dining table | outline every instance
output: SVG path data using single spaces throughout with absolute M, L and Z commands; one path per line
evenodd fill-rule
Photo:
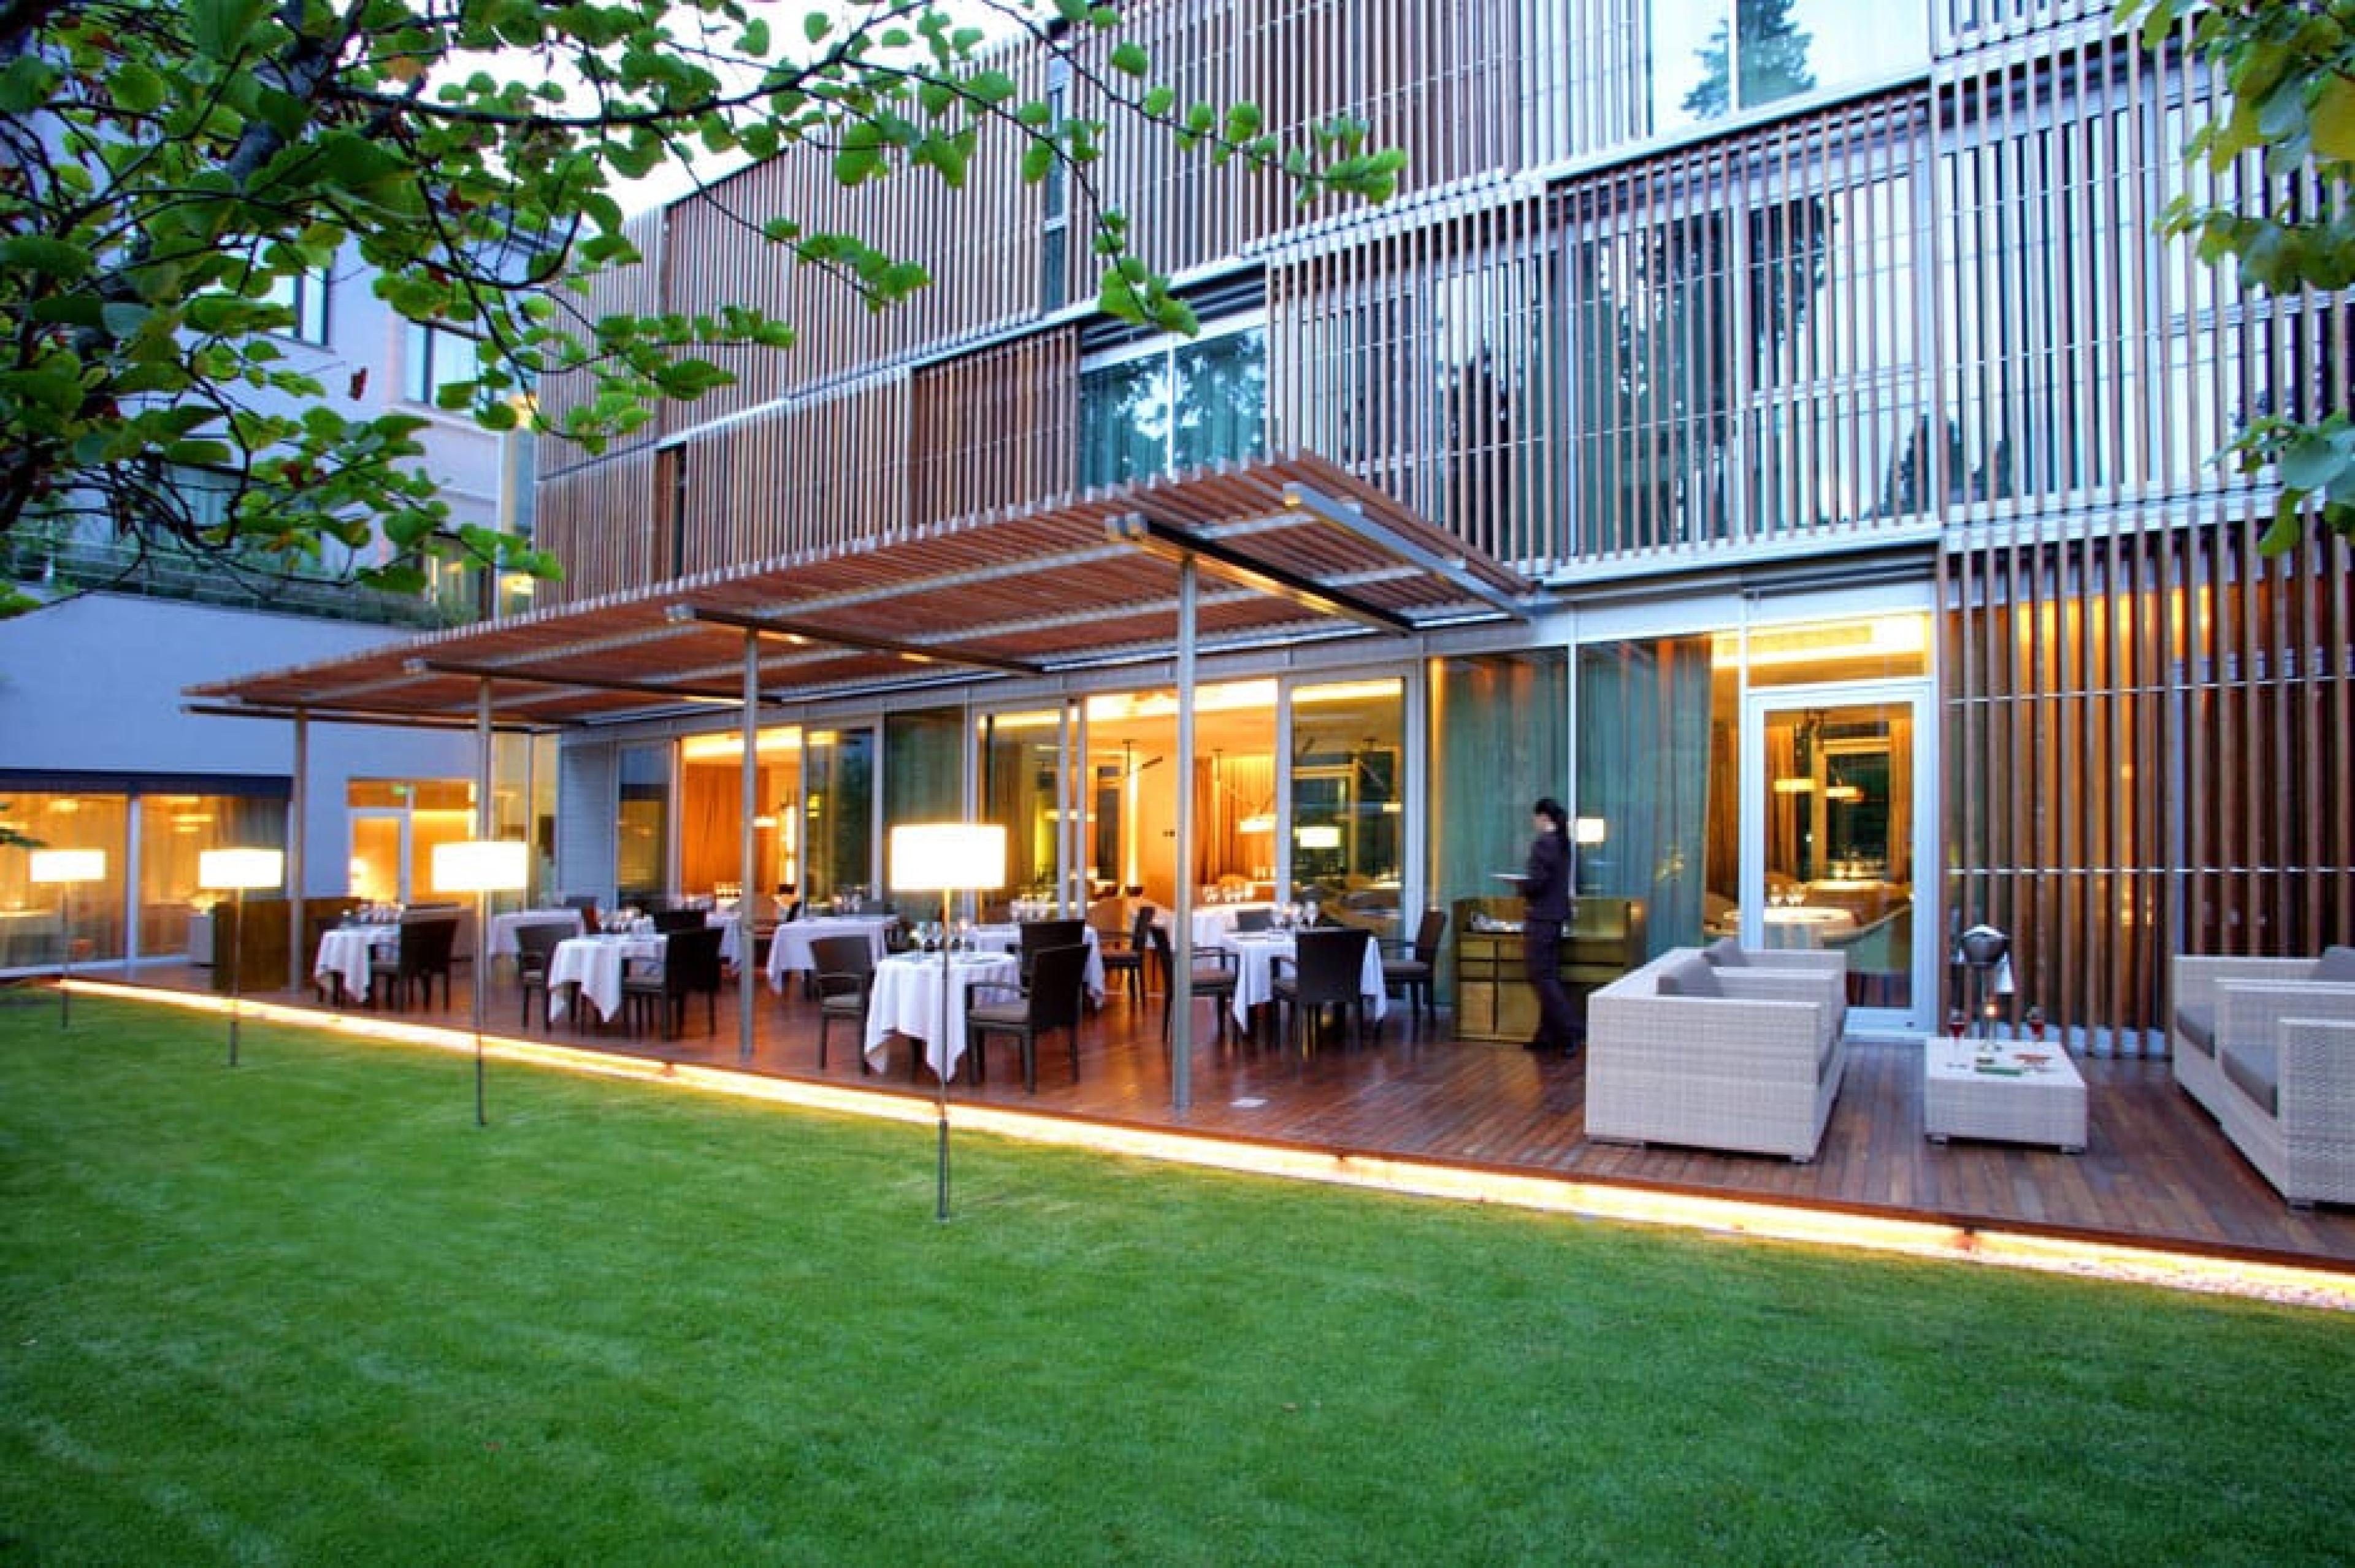
M 1082 933 L 1087 956 L 1083 971 L 1083 983 L 1090 1003 L 1099 1006 L 1103 1001 L 1105 978 L 1099 935 L 1094 927 L 1084 927 Z M 1015 954 L 1018 958 L 1021 928 L 1019 923 L 997 923 L 973 926 L 968 933 L 976 946 L 998 952 Z
M 788 975 L 796 971 L 807 973 L 815 969 L 812 943 L 828 935 L 858 935 L 867 937 L 872 957 L 879 963 L 889 950 L 889 933 L 899 919 L 896 915 L 816 915 L 781 923 L 773 932 L 765 972 L 773 992 L 783 993 Z
M 571 935 L 581 934 L 584 929 L 582 911 L 570 906 L 517 911 L 493 915 L 488 927 L 488 955 L 493 958 L 514 957 L 519 953 L 516 930 L 521 925 L 568 924 Z
M 883 1067 L 890 1039 L 896 1032 L 923 1043 L 922 1060 L 944 1083 L 954 1077 L 965 1048 L 967 1011 L 976 987 L 985 991 L 985 1000 L 1019 991 L 1019 963 L 1014 955 L 989 951 L 969 951 L 951 955 L 945 966 L 939 953 L 908 953 L 890 955 L 876 964 L 863 1049 L 870 1067 Z M 948 983 L 944 1038 L 942 986 L 945 967 Z
M 548 1015 L 551 1023 L 565 1017 L 573 989 L 597 1008 L 600 1020 L 610 1020 L 622 1005 L 623 976 L 630 961 L 654 962 L 664 957 L 666 938 L 661 934 L 597 933 L 565 939 L 557 944 L 549 959 Z
M 1195 906 L 1191 913 L 1190 924 L 1193 944 L 1198 947 L 1219 945 L 1226 935 L 1236 930 L 1239 915 L 1246 911 L 1273 912 L 1275 906 L 1270 901 L 1243 901 Z
M 354 1004 L 368 993 L 373 961 L 379 949 L 389 954 L 398 948 L 400 926 L 393 923 L 361 923 L 333 926 L 323 931 L 313 970 L 314 979 L 324 985 L 332 983 L 340 1000 Z
M 1769 906 L 1764 912 L 1765 944 L 1770 949 L 1814 949 L 1857 931 L 1857 921 L 1849 911 L 1837 907 L 1805 905 Z
M 1288 962 L 1297 959 L 1295 934 L 1285 930 L 1259 933 L 1231 932 L 1213 944 L 1235 954 L 1237 960 L 1237 981 L 1231 1006 L 1235 1022 L 1248 1029 L 1253 1008 L 1273 1000 L 1274 966 L 1279 957 Z M 1386 1015 L 1387 994 L 1380 950 L 1376 943 L 1368 941 L 1361 970 L 1360 993 L 1367 1004 L 1367 1018 L 1377 1022 Z

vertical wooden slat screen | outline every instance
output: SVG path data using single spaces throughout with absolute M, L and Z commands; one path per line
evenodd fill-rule
M 1278 450 L 1309 449 L 1341 462 L 1484 550 L 1506 560 L 1540 563 L 1555 556 L 1555 506 L 1547 452 L 1553 428 L 1554 348 L 1548 325 L 1551 284 L 1543 201 L 1527 195 L 1348 230 L 1348 241 L 1277 258 L 1268 283 L 1271 438 Z
M 1008 507 L 1066 493 L 1077 485 L 1077 333 L 1066 330 L 1023 338 L 1011 344 L 921 368 L 911 379 L 910 400 L 912 448 L 909 520 L 918 525 Z
M 559 605 L 658 580 L 660 547 L 654 500 L 658 455 L 654 449 L 642 447 L 607 459 L 595 465 L 593 482 L 541 484 L 536 496 L 535 541 L 555 553 L 565 568 L 562 581 L 543 585 L 536 597 L 540 605 Z
M 1561 555 L 1588 560 L 1791 536 L 1853 536 L 1888 520 L 1919 522 L 1934 502 L 1924 476 L 1932 446 L 1928 257 L 1921 193 L 1928 155 L 1926 99 L 1912 94 L 1860 101 L 1827 113 L 1568 182 L 1557 197 L 1562 329 L 1567 340 L 1568 528 Z

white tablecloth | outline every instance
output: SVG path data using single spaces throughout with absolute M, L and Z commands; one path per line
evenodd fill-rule
M 1237 983 L 1232 1007 L 1234 1019 L 1247 1027 L 1252 1007 L 1273 1000 L 1273 961 L 1278 957 L 1296 959 L 1296 941 L 1291 933 L 1247 933 L 1234 932 L 1215 944 L 1237 955 Z M 1387 995 L 1379 944 L 1368 942 L 1360 976 L 1360 988 L 1369 1019 L 1380 1020 L 1386 1015 Z
M 1769 907 L 1764 913 L 1765 945 L 1771 949 L 1818 948 L 1836 936 L 1855 932 L 1857 923 L 1852 913 L 1843 909 L 1814 906 Z
M 1197 948 L 1221 944 L 1222 938 L 1235 930 L 1239 913 L 1244 911 L 1273 912 L 1274 905 L 1262 901 L 1197 906 L 1191 912 L 1190 922 L 1193 944 Z
M 1083 983 L 1090 1000 L 1100 1005 L 1104 996 L 1104 974 L 1098 933 L 1091 926 L 1082 930 L 1087 956 L 1083 972 Z M 975 925 L 970 932 L 975 944 L 983 948 L 1018 955 L 1021 927 L 1015 923 Z
M 580 935 L 582 931 L 582 911 L 567 907 L 522 911 L 495 915 L 490 923 L 488 954 L 493 958 L 517 955 L 518 947 L 515 933 L 518 926 L 549 923 L 569 923 L 570 935 Z
M 336 977 L 345 997 L 356 1000 L 366 996 L 369 986 L 371 960 L 377 948 L 397 950 L 399 927 L 394 924 L 331 927 L 324 932 L 314 966 L 314 978 Z
M 899 917 L 892 915 L 863 915 L 859 916 L 813 916 L 778 925 L 773 934 L 766 971 L 772 989 L 782 993 L 789 972 L 812 970 L 815 966 L 811 950 L 813 941 L 828 935 L 860 934 L 868 938 L 872 956 L 879 962 L 888 954 L 888 933 Z
M 969 987 L 977 982 L 1010 989 L 1018 987 L 1019 965 L 1014 955 L 969 952 L 951 956 L 945 1041 L 937 1038 L 942 1025 L 942 960 L 937 953 L 896 955 L 877 964 L 864 1048 L 870 1065 L 882 1067 L 890 1038 L 895 1031 L 926 1042 L 924 1060 L 943 1080 L 953 1078 L 964 1048 Z M 1003 998 L 1008 991 L 985 991 L 982 999 Z
M 663 936 L 594 935 L 572 938 L 559 942 L 551 956 L 549 983 L 549 1015 L 551 1021 L 563 1018 L 569 1002 L 565 987 L 577 984 L 581 994 L 597 1006 L 601 1019 L 610 1019 L 621 1004 L 623 966 L 629 959 L 660 960 L 666 949 Z

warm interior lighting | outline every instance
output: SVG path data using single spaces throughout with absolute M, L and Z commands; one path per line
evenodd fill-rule
M 1276 824 L 1275 817 L 1270 813 L 1254 813 L 1241 819 L 1236 826 L 1236 832 L 1245 835 L 1265 835 L 1273 833 Z
M 1814 779 L 1805 776 L 1788 776 L 1774 780 L 1772 786 L 1774 792 L 1780 795 L 1803 795 L 1812 793 L 1815 787 Z
M 1593 846 L 1604 844 L 1607 838 L 1607 824 L 1605 819 L 1599 816 L 1579 816 L 1574 819 L 1573 837 L 1576 843 L 1582 846 Z
M 1090 724 L 1118 723 L 1124 720 L 1175 717 L 1179 709 L 1176 691 L 1161 688 L 1151 692 L 1101 693 L 1087 699 L 1085 712 Z M 1197 714 L 1273 708 L 1276 700 L 1276 682 L 1271 678 L 1199 686 L 1195 690 L 1193 708 Z
M 741 732 L 715 731 L 687 736 L 679 742 L 682 760 L 693 763 L 739 760 L 742 752 Z M 756 755 L 793 752 L 802 744 L 802 732 L 799 725 L 763 729 L 757 733 L 755 744 Z
M 1006 859 L 1006 831 L 999 824 L 954 823 L 899 825 L 890 830 L 890 882 L 894 888 L 911 891 L 991 891 L 1003 885 Z
M 69 884 L 102 880 L 105 877 L 105 852 L 99 849 L 48 849 L 29 852 L 29 881 L 37 884 Z
M 1926 655 L 1929 635 L 1926 617 L 1911 613 L 1873 617 L 1864 620 L 1753 629 L 1748 633 L 1748 664 L 1753 669 L 1859 658 L 1918 659 Z M 1711 663 L 1720 667 L 1734 667 L 1742 662 L 1743 641 L 1741 632 L 1714 633 L 1711 639 Z
M 1337 849 L 1342 844 L 1342 834 L 1339 827 L 1332 825 L 1308 825 L 1295 828 L 1294 835 L 1295 845 L 1302 849 L 1323 850 Z
M 432 879 L 437 890 L 453 892 L 485 892 L 517 891 L 527 885 L 529 847 L 521 840 L 455 840 L 438 843 L 432 847 Z
M 218 891 L 240 891 L 277 889 L 283 880 L 283 852 L 275 848 L 229 848 L 200 851 L 198 880 L 203 889 Z
M 1862 799 L 1864 793 L 1861 787 L 1854 784 L 1837 784 L 1827 787 L 1824 793 L 1826 800 L 1836 802 L 1855 802 Z
M 1295 688 L 1293 696 L 1294 707 L 1393 699 L 1400 695 L 1403 685 L 1397 677 Z

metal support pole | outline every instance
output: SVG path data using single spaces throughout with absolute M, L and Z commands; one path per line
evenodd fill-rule
M 1192 1027 L 1191 1007 L 1194 810 L 1192 778 L 1196 741 L 1195 676 L 1199 571 L 1190 553 L 1179 562 L 1179 599 L 1177 678 L 1178 704 L 1175 903 L 1171 937 L 1173 955 L 1170 1006 L 1176 1009 L 1172 1022 L 1171 1072 L 1173 1110 L 1181 1115 L 1190 1110 Z
M 489 916 L 489 892 L 478 889 L 475 894 L 476 914 L 474 968 L 471 995 L 474 1052 L 475 1112 L 478 1127 L 486 1125 L 485 1075 L 483 1039 L 485 993 L 490 982 L 487 927 Z M 477 706 L 477 787 L 475 837 L 478 841 L 488 841 L 494 834 L 492 699 L 491 682 L 486 677 L 478 681 Z
M 304 987 L 314 955 L 304 951 L 308 925 L 304 914 L 307 879 L 306 863 L 307 717 L 298 709 L 293 721 L 293 759 L 292 787 L 287 827 L 287 870 L 286 888 L 289 902 L 288 989 L 299 993 Z
M 740 795 L 740 868 L 737 919 L 739 985 L 739 1061 L 749 1066 L 754 1055 L 757 984 L 754 921 L 755 898 L 765 895 L 756 880 L 756 817 L 759 794 L 758 734 L 759 714 L 759 635 L 748 630 L 743 638 L 741 791 Z

